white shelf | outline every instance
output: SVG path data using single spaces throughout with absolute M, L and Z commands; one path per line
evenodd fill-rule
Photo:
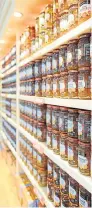
M 16 99 L 16 94 L 9 94 L 1 93 L 1 97 L 7 98 Z
M 19 63 L 19 65 L 20 67 L 39 58 L 40 58 L 49 52 L 50 52 L 57 48 L 61 45 L 66 43 L 70 40 L 78 36 L 84 32 L 85 32 L 90 29 L 91 29 L 92 23 L 92 18 L 89 19 L 78 26 L 65 34 L 56 40 L 54 41 L 50 44 L 41 49 L 32 55 L 28 58 L 27 58 Z
M 17 67 L 18 66 L 15 66 L 9 69 L 5 72 L 2 74 L 2 78 L 3 78 L 8 75 L 14 72 L 15 72 L 15 71 Z
M 14 127 L 17 128 L 17 124 L 10 118 L 7 117 L 5 113 L 1 112 L 1 116 L 10 124 Z
M 38 97 L 34 96 L 30 96 L 20 95 L 19 98 L 21 100 L 29 101 L 37 103 L 42 103 L 51 105 L 64 106 L 71 108 L 74 108 L 88 110 L 92 110 L 92 100 L 86 100 L 72 99 L 68 99 L 54 98 Z
M 10 143 L 7 139 L 3 132 L 1 132 L 1 133 L 3 137 L 6 142 L 7 145 L 12 152 L 14 156 L 15 156 L 19 163 L 21 167 L 27 176 L 28 178 L 31 182 L 35 189 L 35 192 L 40 199 L 40 200 L 46 204 L 47 208 L 54 208 L 54 204 L 53 206 L 52 202 L 49 201 L 46 195 L 46 191 L 47 189 L 45 186 L 44 188 L 40 187 L 38 183 L 34 178 L 33 176 L 28 169 L 24 164 L 20 158 L 18 156 L 16 152 Z

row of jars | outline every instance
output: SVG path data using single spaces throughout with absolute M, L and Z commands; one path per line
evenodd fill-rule
M 4 118 L 2 121 L 2 129 L 7 138 L 15 149 L 16 149 L 16 129 L 9 124 Z
M 55 207 L 91 207 L 91 194 L 85 189 L 80 185 L 79 185 L 77 181 L 76 181 L 72 178 L 64 171 L 61 169 L 49 159 L 48 158 L 47 171 L 47 193 L 49 200 L 53 201 Z
M 16 84 L 14 83 L 10 84 L 6 84 L 2 85 L 2 93 L 11 94 L 16 94 Z

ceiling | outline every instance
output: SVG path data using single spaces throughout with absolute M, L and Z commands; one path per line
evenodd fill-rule
M 53 1 L 51 0 L 15 0 L 14 12 L 15 11 L 17 11 L 22 13 L 23 14 L 22 18 L 17 18 L 12 14 L 10 18 L 7 26 L 4 31 L 4 33 L 2 39 L 5 40 L 5 43 L 1 44 L 0 42 L 0 59 L 2 59 L 8 53 L 10 49 L 13 45 L 15 42 L 16 38 L 16 34 L 19 33 L 21 36 L 21 33 L 25 30 L 26 26 L 31 25 L 35 25 L 35 19 L 44 8 L 46 4 L 50 3 Z

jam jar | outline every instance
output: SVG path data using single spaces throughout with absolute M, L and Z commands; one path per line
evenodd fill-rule
M 69 7 L 68 20 L 68 25 L 69 29 L 71 29 L 77 26 L 78 24 L 78 4 L 73 4 Z
M 78 137 L 79 141 L 86 143 L 90 143 L 91 141 L 91 112 L 89 111 L 79 110 L 78 123 Z
M 55 21 L 58 17 L 59 16 L 58 9 L 59 9 L 58 0 L 53 0 L 53 21 Z
M 60 134 L 60 155 L 62 159 L 67 160 L 68 158 L 68 139 L 67 134 L 61 133 Z
M 34 37 L 31 41 L 31 54 L 35 53 L 35 39 Z
M 42 169 L 38 170 L 38 175 L 37 180 L 40 186 L 45 187 L 47 184 L 47 174 L 46 170 L 40 170 Z
M 47 173 L 48 181 L 52 181 L 53 183 L 53 164 L 52 160 L 48 159 L 47 169 Z
M 55 164 L 54 163 L 53 170 L 53 178 L 54 186 L 57 186 L 55 185 L 60 186 L 60 170 L 59 166 L 58 166 Z
M 56 207 L 60 207 L 61 203 L 61 198 L 60 187 L 59 186 L 55 186 L 54 189 L 54 206 Z
M 38 152 L 37 157 L 37 166 L 46 170 L 47 164 L 47 159 L 46 155 L 42 154 L 39 153 L 41 152 Z
M 52 39 L 53 32 L 52 28 L 47 28 L 45 32 L 45 43 L 46 45 L 52 42 L 53 38 Z
M 39 18 L 38 16 L 35 20 L 36 24 L 35 22 L 35 28 L 36 38 L 39 34 Z
M 91 99 L 91 71 L 89 70 L 84 69 L 86 68 L 82 68 L 79 70 L 78 79 L 78 95 L 79 99 Z
M 83 22 L 91 17 L 91 1 L 89 0 L 79 0 L 79 23 Z
M 59 72 L 59 50 L 55 50 L 53 53 L 52 58 L 52 73 L 54 74 L 58 74 Z
M 42 97 L 45 97 L 46 95 L 46 76 L 42 77 Z
M 30 96 L 34 96 L 35 94 L 35 81 L 33 77 L 31 80 L 30 78 L 28 89 L 28 95 Z
M 46 31 L 48 28 L 52 28 L 53 12 L 53 8 L 52 4 L 48 4 L 45 8 L 45 27 Z
M 91 207 L 91 193 L 88 192 L 85 188 L 80 185 L 79 192 L 79 207 L 82 208 L 80 207 L 84 208 L 87 207 Z
M 59 18 L 57 19 L 53 22 L 53 39 L 57 39 L 60 35 L 60 29 L 59 24 L 60 26 L 60 22 Z
M 77 182 L 73 179 L 70 177 L 69 184 L 69 203 L 70 207 L 79 207 L 79 186 L 78 182 Z
M 46 105 L 42 104 L 37 104 L 37 121 L 44 123 L 45 123 L 46 117 Z
M 39 97 L 42 96 L 42 79 L 40 78 L 36 78 L 35 81 L 35 95 Z
M 89 142 L 89 144 L 85 143 L 79 142 L 78 155 L 78 166 L 81 173 L 86 176 L 90 176 L 91 172 L 90 174 L 91 171 L 89 170 L 91 169 L 90 165 L 91 161 L 90 163 L 91 159 L 91 146 Z
M 38 49 L 39 51 L 39 37 L 38 35 L 35 39 L 35 53 Z
M 53 130 L 52 133 L 52 148 L 55 154 L 60 154 L 60 136 L 59 131 Z
M 34 121 L 33 124 L 33 134 L 34 138 L 37 138 L 37 121 Z
M 51 128 L 52 126 L 52 105 L 47 105 L 46 114 L 46 126 Z
M 37 60 L 35 64 L 34 70 L 35 76 L 35 78 L 41 77 L 42 75 L 41 62 L 42 61 Z
M 36 166 L 34 164 L 33 166 L 33 175 L 36 180 L 38 176 L 38 171 Z
M 52 55 L 53 54 L 49 53 L 46 60 L 46 75 L 51 75 L 52 73 Z
M 29 141 L 27 141 L 27 159 L 30 159 L 28 160 L 32 159 L 33 155 L 33 146 L 31 142 Z
M 53 182 L 51 181 L 47 181 L 47 195 L 49 200 L 53 202 L 54 200 L 54 189 Z
M 59 86 L 60 75 L 59 74 L 55 74 L 53 77 L 53 97 L 60 97 L 60 84 Z
M 63 45 L 60 47 L 59 54 L 59 69 L 60 73 L 65 72 L 67 72 L 67 45 Z
M 46 97 L 53 97 L 53 76 L 52 75 L 48 75 L 46 81 Z
M 75 109 L 68 109 L 68 136 L 71 137 L 78 138 L 78 111 Z
M 37 105 L 34 103 L 33 102 L 32 109 L 32 118 L 36 120 L 37 118 Z
M 61 32 L 61 34 L 62 34 L 66 32 L 67 32 L 68 28 L 68 10 L 64 10 L 61 14 L 60 19 L 60 28 L 59 32 Z
M 66 107 L 60 107 L 59 118 L 59 131 L 63 133 L 66 133 L 67 135 L 68 127 L 68 108 Z
M 46 76 L 46 56 L 44 56 L 42 60 L 41 66 L 42 70 L 42 77 Z
M 68 73 L 68 97 L 71 98 L 78 98 L 78 72 L 76 71 L 72 71 Z
M 52 149 L 52 129 L 48 127 L 47 129 L 46 140 L 47 147 L 50 149 Z
M 35 166 L 37 163 L 37 151 L 34 147 L 33 150 L 33 162 Z
M 63 98 L 68 98 L 68 73 L 66 72 L 62 72 L 60 76 L 59 82 L 60 92 L 60 97 Z
M 39 19 L 39 33 L 46 31 L 45 30 L 45 12 L 43 10 L 40 14 Z
M 52 106 L 52 127 L 53 129 L 58 131 L 59 129 L 59 117 L 60 111 L 60 107 L 56 106 Z
M 77 139 L 69 138 L 68 139 L 68 161 L 70 165 L 74 167 L 78 167 L 78 140 Z
M 73 71 L 78 69 L 78 41 L 76 38 L 75 40 L 71 40 L 68 45 L 67 50 L 67 69 L 69 70 L 73 70 Z
M 65 171 L 61 170 L 60 173 L 60 186 L 61 194 L 62 198 L 67 198 L 68 200 L 69 196 L 69 176 Z
M 45 44 L 45 32 L 41 32 L 39 35 L 39 48 L 42 48 Z
M 84 34 L 79 37 L 78 48 L 78 66 L 79 68 L 83 67 L 86 68 L 86 66 L 89 70 L 90 69 L 91 63 L 90 51 L 91 37 L 91 33 L 87 33 L 85 34 Z
M 43 123 L 38 123 L 37 126 L 37 139 L 41 142 L 45 142 L 46 140 L 46 131 L 45 124 Z

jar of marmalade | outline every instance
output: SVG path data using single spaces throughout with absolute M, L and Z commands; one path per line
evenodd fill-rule
M 35 81 L 35 95 L 39 97 L 43 96 L 42 95 L 42 79 L 40 78 L 36 78 Z
M 32 109 L 32 117 L 35 121 L 37 118 L 37 105 L 34 103 L 33 102 Z
M 47 105 L 46 116 L 46 126 L 51 128 L 52 126 L 52 105 Z
M 78 137 L 79 141 L 86 143 L 90 143 L 91 141 L 91 112 L 89 111 L 79 110 L 78 113 L 79 111 L 78 122 Z
M 79 186 L 78 182 L 77 182 L 73 179 L 70 177 L 69 186 L 69 206 L 72 207 L 79 207 Z
M 68 25 L 69 29 L 71 29 L 77 26 L 78 24 L 78 4 L 74 4 L 74 2 L 69 8 L 68 21 Z
M 48 159 L 47 170 L 48 181 L 52 181 L 53 183 L 53 164 L 52 160 Z
M 73 71 L 78 69 L 78 41 L 76 38 L 75 40 L 71 40 L 69 43 L 68 47 L 67 48 L 67 69 L 69 70 L 73 70 Z
M 59 118 L 59 131 L 63 133 L 66 133 L 67 135 L 68 129 L 68 108 L 66 107 L 60 107 Z
M 42 77 L 42 97 L 45 97 L 46 95 L 46 76 Z
M 67 45 L 63 45 L 60 47 L 59 54 L 59 69 L 60 73 L 65 72 L 67 72 Z
M 71 98 L 78 98 L 78 72 L 76 71 L 70 71 L 68 74 L 68 97 Z
M 79 23 L 83 22 L 91 17 L 91 4 L 90 0 L 79 0 Z
M 30 78 L 28 89 L 28 95 L 30 96 L 34 96 L 35 94 L 35 81 L 33 77 L 31 80 Z
M 59 129 L 59 119 L 60 107 L 56 106 L 52 106 L 52 127 L 53 129 L 58 131 Z
M 55 186 L 54 189 L 54 206 L 56 207 L 60 207 L 61 203 L 61 198 L 60 187 L 59 186 Z
M 52 129 L 48 127 L 47 129 L 46 140 L 47 147 L 50 149 L 52 149 Z
M 53 14 L 53 8 L 52 4 L 48 4 L 45 8 L 45 27 L 46 31 L 48 28 L 52 28 L 52 24 Z
M 53 78 L 53 97 L 60 97 L 60 90 L 59 83 L 60 75 L 59 74 L 55 74 Z
M 78 67 L 80 68 L 84 67 L 85 69 L 87 66 L 87 69 L 90 69 L 91 64 L 90 49 L 91 33 L 88 33 L 81 35 L 79 39 L 78 48 Z
M 55 50 L 53 53 L 52 58 L 52 73 L 54 74 L 58 74 L 59 72 L 59 50 Z
M 42 73 L 42 77 L 45 76 L 46 76 L 46 56 L 44 56 L 42 60 L 41 66 L 42 70 L 41 69 Z
M 52 133 L 52 146 L 53 150 L 55 153 L 56 154 L 60 154 L 60 138 L 59 131 L 53 130 Z
M 60 92 L 60 97 L 63 98 L 68 98 L 68 73 L 66 72 L 62 72 L 59 80 Z
M 48 75 L 46 81 L 46 97 L 53 97 L 53 76 L 52 75 Z
M 71 137 L 78 138 L 78 111 L 75 109 L 69 109 L 68 112 L 68 136 Z
M 34 138 L 37 138 L 37 121 L 34 121 L 33 124 L 33 134 Z
M 60 155 L 62 159 L 67 160 L 68 158 L 68 139 L 67 134 L 61 133 L 60 134 Z
M 37 162 L 37 151 L 34 147 L 33 149 L 33 162 L 36 166 Z
M 45 104 L 37 104 L 37 121 L 44 123 L 45 123 L 46 117 L 46 108 Z
M 47 184 L 47 174 L 46 170 L 41 169 L 39 170 L 38 171 L 38 175 L 37 180 L 39 184 L 41 187 L 45 187 Z
M 35 73 L 35 78 L 41 77 L 42 75 L 41 62 L 42 61 L 36 60 L 36 61 L 34 69 Z
M 60 26 L 59 28 L 60 23 L 60 19 L 58 17 L 53 23 L 53 39 L 57 39 L 60 35 Z
M 65 171 L 61 170 L 60 173 L 60 187 L 62 199 L 67 198 L 68 200 L 69 196 L 69 176 Z
M 46 155 L 42 154 L 39 153 L 41 152 L 38 152 L 37 157 L 37 166 L 46 170 L 47 164 L 47 159 Z
M 81 99 L 91 99 L 91 71 L 89 70 L 84 69 L 86 68 L 81 68 L 78 75 L 78 98 Z
M 79 206 L 80 208 L 83 207 L 83 208 L 87 207 L 91 207 L 91 193 L 88 192 L 85 188 L 80 185 L 79 192 Z
M 51 181 L 47 181 L 47 195 L 49 200 L 53 202 L 54 200 L 54 189 L 53 182 Z
M 57 186 L 55 185 L 60 186 L 60 170 L 59 166 L 58 166 L 55 164 L 54 163 L 53 170 L 53 180 L 54 186 Z
M 78 167 L 78 140 L 76 139 L 70 138 L 69 136 L 68 141 L 68 161 L 70 165 L 74 167 Z
M 64 33 L 67 32 L 68 28 L 68 10 L 64 10 L 61 14 L 60 19 L 60 25 L 59 34 L 61 32 L 62 35 Z
M 45 124 L 43 123 L 38 123 L 37 126 L 37 139 L 41 142 L 45 142 L 46 140 L 46 131 Z
M 46 73 L 47 75 L 51 75 L 52 73 L 52 54 L 50 52 L 48 56 L 47 55 L 46 64 Z
M 89 142 L 89 144 L 85 143 L 79 142 L 78 155 L 78 166 L 81 173 L 86 176 L 90 176 L 91 172 L 90 169 L 91 169 L 90 165 L 91 166 L 90 162 L 91 164 L 90 160 L 91 162 L 91 146 Z

